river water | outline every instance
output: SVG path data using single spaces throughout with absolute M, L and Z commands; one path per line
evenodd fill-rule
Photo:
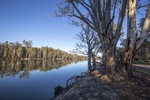
M 85 72 L 87 69 L 87 61 L 77 62 L 72 62 L 74 63 L 68 62 L 61 62 L 63 61 L 55 62 L 51 62 L 44 64 L 43 62 L 39 62 L 33 61 L 35 62 L 26 61 L 14 62 L 8 62 L 0 61 L 0 100 L 49 100 L 52 96 L 53 98 L 54 88 L 54 87 L 58 85 L 65 86 L 66 84 L 66 80 L 72 76 L 74 75 L 78 75 L 82 72 Z

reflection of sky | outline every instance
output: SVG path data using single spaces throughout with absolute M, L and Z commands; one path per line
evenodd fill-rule
M 62 67 L 58 69 L 53 69 L 50 71 L 45 71 L 47 72 L 36 70 L 30 71 L 30 73 L 29 78 L 25 78 L 19 79 L 18 76 L 16 76 L 13 78 L 12 76 L 8 76 L 0 79 L 0 100 L 49 100 L 49 98 L 53 96 L 53 90 L 55 86 L 60 85 L 65 86 L 65 83 L 67 79 L 74 75 L 78 75 L 82 72 L 86 71 L 87 67 L 87 63 L 85 60 L 84 62 L 80 62 L 76 64 L 72 64 L 65 66 Z

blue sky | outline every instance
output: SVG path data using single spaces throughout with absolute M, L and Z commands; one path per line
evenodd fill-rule
M 74 49 L 74 45 L 76 44 L 77 40 L 75 39 L 76 35 L 76 34 L 80 32 L 80 29 L 72 25 L 68 24 L 68 22 L 69 22 L 67 18 L 62 18 L 54 17 L 54 13 L 57 9 L 56 5 L 63 0 L 0 0 L 0 42 L 4 42 L 6 41 L 13 42 L 20 41 L 20 43 L 23 39 L 28 40 L 32 40 L 33 42 L 33 47 L 37 47 L 46 46 L 52 47 L 56 49 L 60 49 L 65 51 L 69 51 L 73 49 Z
M 77 27 L 72 25 L 68 24 L 69 22 L 68 18 L 59 18 L 54 16 L 54 12 L 58 10 L 57 9 L 56 5 L 62 1 L 63 0 L 0 0 L 0 42 L 6 42 L 4 41 L 14 42 L 18 41 L 20 42 L 25 39 L 26 40 L 32 40 L 33 42 L 33 47 L 37 47 L 46 46 L 52 47 L 56 49 L 60 49 L 65 51 L 69 51 L 73 49 L 74 49 L 75 44 L 79 41 L 74 38 L 76 38 L 76 34 L 80 32 L 80 28 Z M 144 17 L 144 15 L 145 14 L 141 15 L 137 13 L 137 17 L 139 20 L 139 17 Z M 125 21 L 123 26 L 125 26 L 123 31 L 126 31 L 126 21 Z M 143 9 L 139 12 L 145 12 Z M 142 0 L 145 1 L 147 0 Z

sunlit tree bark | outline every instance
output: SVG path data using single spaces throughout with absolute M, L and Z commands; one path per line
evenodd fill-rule
M 136 18 L 136 0 L 129 0 L 128 9 L 128 24 L 127 28 L 128 26 L 127 34 L 126 45 L 124 59 L 124 65 L 128 74 L 128 76 L 132 76 L 132 65 L 133 59 L 137 51 L 141 45 L 144 41 L 149 31 L 150 33 L 150 5 L 148 5 L 148 7 L 144 22 L 142 28 L 141 33 L 139 38 L 137 40 L 137 33 Z

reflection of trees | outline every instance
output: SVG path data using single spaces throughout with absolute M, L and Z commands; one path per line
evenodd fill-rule
M 45 71 L 45 72 L 53 69 L 54 68 L 60 69 L 59 68 L 61 67 L 72 63 L 74 61 L 69 60 L 71 61 L 59 60 L 53 60 L 55 61 L 51 60 L 50 61 L 48 60 L 20 60 L 16 61 L 10 60 L 0 60 L 0 77 L 3 78 L 5 76 L 10 76 L 14 77 L 19 75 L 20 80 L 22 78 L 29 78 L 30 74 L 30 71 L 36 70 Z

